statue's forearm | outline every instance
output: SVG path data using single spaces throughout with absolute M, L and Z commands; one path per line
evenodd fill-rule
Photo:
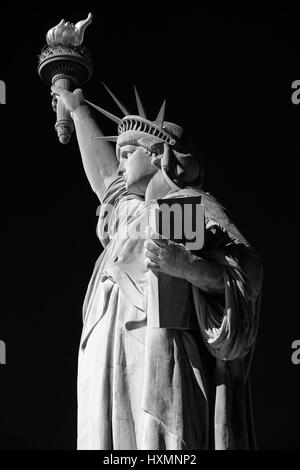
M 223 270 L 222 266 L 218 264 L 215 260 L 204 259 L 195 255 L 184 246 L 173 241 L 164 238 L 153 232 L 152 237 L 145 241 L 145 259 L 146 267 L 155 271 L 159 271 L 166 274 L 186 280 L 207 293 L 223 293 L 224 289 Z
M 208 260 L 198 257 L 194 255 L 190 254 L 188 263 L 186 263 L 185 269 L 186 279 L 194 285 L 204 291 L 208 293 L 217 293 L 221 294 L 224 290 L 224 284 L 222 267 L 218 263 L 213 260 Z
M 92 188 L 100 197 L 102 196 L 110 179 L 116 176 L 118 165 L 118 161 L 113 148 L 110 143 L 95 138 L 103 135 L 92 116 L 88 106 L 82 105 L 77 108 L 72 114 L 73 119 L 76 131 L 77 138 L 85 171 Z

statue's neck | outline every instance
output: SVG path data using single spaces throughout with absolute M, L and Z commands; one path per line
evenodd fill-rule
M 171 189 L 170 187 L 165 180 L 163 176 L 162 170 L 158 170 L 154 175 L 150 181 L 146 189 L 145 196 L 145 201 L 149 201 L 153 199 L 157 199 L 162 198 L 167 195 L 170 191 Z

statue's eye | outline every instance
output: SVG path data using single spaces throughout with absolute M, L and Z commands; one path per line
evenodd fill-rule
M 122 157 L 123 159 L 127 159 L 135 152 L 131 151 L 125 151 L 122 153 Z
M 122 148 L 121 153 L 121 158 L 125 158 L 126 159 L 130 157 L 136 152 L 137 148 L 136 146 L 129 145 L 127 146 Z

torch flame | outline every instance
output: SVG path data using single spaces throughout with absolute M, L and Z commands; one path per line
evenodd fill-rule
M 67 22 L 63 19 L 54 27 L 49 30 L 46 36 L 46 41 L 49 46 L 54 46 L 58 44 L 61 44 L 69 46 L 77 46 L 82 44 L 86 27 L 92 22 L 93 15 L 89 13 L 87 18 L 78 22 L 74 25 L 73 23 Z

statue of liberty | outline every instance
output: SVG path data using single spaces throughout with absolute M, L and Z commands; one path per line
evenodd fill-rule
M 262 267 L 259 257 L 231 220 L 222 205 L 211 195 L 203 190 L 203 173 L 201 159 L 195 153 L 190 139 L 181 126 L 165 121 L 163 104 L 155 120 L 149 120 L 136 89 L 137 114 L 132 115 L 112 92 L 108 90 L 124 115 L 122 119 L 97 106 L 97 110 L 118 124 L 117 136 L 105 137 L 94 120 L 89 103 L 79 88 L 72 92 L 53 85 L 53 107 L 59 100 L 72 117 L 86 176 L 101 205 L 96 232 L 104 249 L 95 264 L 83 306 L 83 328 L 79 351 L 78 378 L 78 449 L 196 450 L 209 449 L 255 449 L 249 376 L 249 370 L 257 333 L 262 279 Z M 182 198 L 200 195 L 205 209 L 205 244 L 197 255 L 182 245 L 150 231 L 138 237 L 129 236 L 149 217 L 151 201 L 161 198 Z M 153 328 L 149 322 L 149 306 L 153 295 L 149 283 L 148 272 L 167 275 L 187 287 L 176 306 L 171 302 L 174 292 L 166 287 L 164 294 L 170 301 L 172 311 L 159 312 L 171 320 L 165 328 Z

